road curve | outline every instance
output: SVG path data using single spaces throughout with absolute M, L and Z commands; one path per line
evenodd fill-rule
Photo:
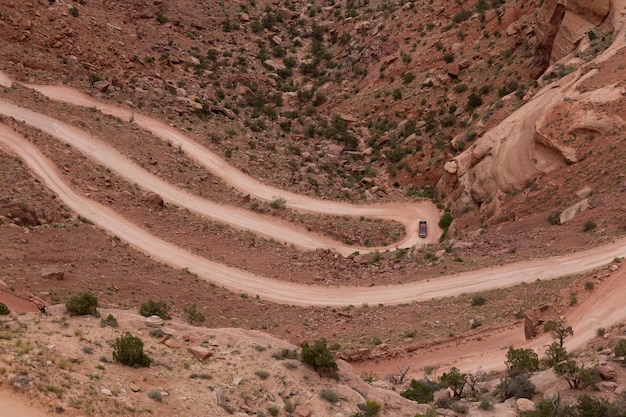
M 302 212 L 328 214 L 341 216 L 366 217 L 400 222 L 405 228 L 406 234 L 404 238 L 385 247 L 373 248 L 360 248 L 348 246 L 342 249 L 332 248 L 345 255 L 358 251 L 362 253 L 378 250 L 393 250 L 397 248 L 408 248 L 436 242 L 441 232 L 436 226 L 441 213 L 431 201 L 373 204 L 360 205 L 320 199 L 288 192 L 265 184 L 258 180 L 245 174 L 172 126 L 132 110 L 99 101 L 77 90 L 67 86 L 24 84 L 28 88 L 34 89 L 50 99 L 84 107 L 95 108 L 105 114 L 130 121 L 149 131 L 156 137 L 174 146 L 237 190 L 254 198 L 265 201 L 271 201 L 277 198 L 283 198 L 288 208 Z M 428 238 L 422 239 L 417 236 L 417 228 L 419 220 L 426 220 L 430 225 L 431 232 Z
M 565 256 L 511 264 L 503 266 L 401 285 L 392 285 L 369 287 L 320 287 L 281 282 L 206 260 L 152 235 L 108 208 L 74 192 L 65 182 L 51 161 L 44 156 L 33 144 L 6 126 L 0 124 L 0 142 L 20 157 L 69 208 L 78 214 L 91 220 L 100 227 L 115 235 L 154 259 L 177 268 L 186 268 L 203 279 L 223 286 L 235 292 L 242 292 L 280 303 L 313 306 L 340 306 L 368 304 L 400 304 L 493 289 L 541 279 L 548 279 L 594 269 L 607 263 L 616 257 L 626 257 L 626 238 L 612 244 Z

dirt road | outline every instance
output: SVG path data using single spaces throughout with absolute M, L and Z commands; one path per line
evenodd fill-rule
M 566 256 L 512 264 L 414 283 L 374 287 L 319 287 L 280 282 L 206 260 L 152 235 L 110 209 L 74 192 L 65 182 L 53 164 L 30 142 L 4 125 L 0 125 L 0 141 L 18 155 L 71 210 L 84 217 L 92 220 L 95 224 L 157 260 L 181 269 L 186 268 L 200 277 L 235 291 L 255 295 L 275 302 L 302 305 L 327 305 L 340 306 L 368 304 L 398 304 L 475 292 L 542 279 L 548 279 L 590 270 L 605 264 L 617 257 L 626 257 L 626 239 L 595 249 Z

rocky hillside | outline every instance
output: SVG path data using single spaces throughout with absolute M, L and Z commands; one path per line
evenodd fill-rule
M 499 221 L 517 219 L 517 210 L 525 211 L 519 198 L 512 208 L 514 194 L 524 192 L 527 204 L 541 195 L 544 200 L 539 206 L 546 208 L 545 196 L 554 195 L 548 206 L 552 205 L 554 222 L 562 224 L 572 219 L 575 214 L 592 206 L 588 198 L 593 188 L 595 198 L 609 198 L 624 188 L 624 139 L 621 135 L 625 121 L 626 92 L 624 82 L 624 35 L 623 2 L 563 2 L 547 1 L 542 3 L 533 26 L 537 32 L 538 46 L 550 66 L 537 81 L 537 90 L 525 97 L 523 106 L 481 137 L 463 153 L 447 162 L 438 189 L 440 195 L 448 195 L 453 203 L 455 218 L 477 207 L 484 218 L 495 218 Z M 623 196 L 618 196 L 618 207 L 624 204 Z

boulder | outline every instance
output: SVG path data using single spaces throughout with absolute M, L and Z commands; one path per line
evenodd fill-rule
M 94 83 L 93 86 L 95 88 L 102 92 L 106 92 L 110 86 L 110 82 L 105 80 L 101 80 Z
M 600 365 L 598 368 L 599 373 L 601 378 L 606 381 L 615 379 L 617 375 L 616 370 L 612 367 L 608 365 Z
M 452 397 L 450 391 L 446 389 L 442 389 L 444 390 L 438 390 L 433 393 L 433 401 L 436 403 L 442 401 L 446 401 L 451 399 Z
M 524 398 L 519 398 L 517 399 L 516 400 L 516 405 L 517 409 L 520 413 L 531 412 L 529 411 L 534 411 L 536 407 L 535 406 L 534 402 L 528 399 Z
M 250 18 L 249 14 L 242 12 L 239 16 L 239 20 L 243 23 L 245 23 L 249 22 Z
M 145 324 L 149 327 L 158 328 L 163 326 L 164 325 L 164 321 L 161 317 L 154 315 L 153 316 L 147 317 L 145 320 Z
M 188 346 L 188 351 L 197 359 L 201 361 L 203 361 L 211 357 L 213 354 L 209 349 L 201 346 L 190 346 L 189 348 Z
M 447 66 L 447 73 L 450 77 L 455 79 L 459 77 L 460 72 L 460 68 L 458 64 L 456 63 L 452 63 Z
M 310 417 L 312 413 L 311 408 L 301 404 L 300 404 L 295 408 L 294 412 L 296 416 L 301 417 Z
M 588 198 L 581 201 L 570 206 L 564 210 L 561 214 L 559 218 L 559 224 L 563 224 L 571 220 L 578 214 L 590 208 L 589 202 Z
M 63 280 L 64 278 L 64 270 L 59 268 L 44 268 L 41 272 L 41 277 L 45 279 Z
M 147 195 L 145 199 L 148 204 L 154 209 L 159 209 L 163 207 L 164 205 L 164 201 L 161 196 L 155 193 L 151 193 Z
M 8 203 L 2 206 L 2 213 L 7 217 L 11 219 L 15 223 L 21 225 L 26 225 L 33 226 L 40 225 L 40 222 L 36 213 L 34 209 L 33 209 L 25 203 L 20 201 L 16 201 Z

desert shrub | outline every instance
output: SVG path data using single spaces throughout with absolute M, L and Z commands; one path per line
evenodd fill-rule
M 289 400 L 285 400 L 284 405 L 284 410 L 289 414 L 294 413 L 292 412 L 296 409 L 295 408 L 294 404 L 290 401 Z
M 620 339 L 614 349 L 614 353 L 616 357 L 624 357 L 625 362 L 626 360 L 626 339 Z
M 66 312 L 72 316 L 79 315 L 83 316 L 86 315 L 97 315 L 98 300 L 96 296 L 92 294 L 84 292 L 71 297 L 66 304 Z
M 212 375 L 204 373 L 199 373 L 201 374 L 195 373 L 193 373 L 189 375 L 190 380 L 191 379 L 199 379 L 210 380 L 212 379 Z
M 274 353 L 273 352 L 272 357 L 279 360 L 286 359 L 296 359 L 297 357 L 297 353 L 295 350 L 287 349 L 283 349 Z
M 274 197 L 272 201 L 270 203 L 270 207 L 273 209 L 280 210 L 284 210 L 286 207 L 286 201 L 284 198 L 280 197 Z
M 373 400 L 366 400 L 366 402 L 364 403 L 357 404 L 357 406 L 360 410 L 364 412 L 364 416 L 369 417 L 373 417 L 378 415 L 380 411 L 381 407 L 381 405 L 375 401 Z
M 280 410 L 278 406 L 272 405 L 267 408 L 268 413 L 272 416 L 275 417 L 279 415 Z
M 587 281 L 584 286 L 586 290 L 593 290 L 595 286 L 595 284 L 591 281 Z
M 153 400 L 158 402 L 162 402 L 162 396 L 159 390 L 152 390 L 148 392 L 148 397 Z
M 116 318 L 111 314 L 108 315 L 108 316 L 100 321 L 100 326 L 103 327 L 109 326 L 110 327 L 117 328 L 119 325 Z
M 488 398 L 483 398 L 480 402 L 479 407 L 480 409 L 485 410 L 491 410 L 493 407 L 491 403 Z
M 472 110 L 482 105 L 483 101 L 481 97 L 475 93 L 471 93 L 468 98 L 467 105 L 467 109 Z
M 322 389 L 320 392 L 320 397 L 333 404 L 338 402 L 339 398 L 338 394 L 331 390 L 326 389 Z
M 403 397 L 417 402 L 423 404 L 431 402 L 433 399 L 433 393 L 437 386 L 437 385 L 430 381 L 426 380 L 418 380 L 412 379 L 408 388 L 400 394 Z
M 169 18 L 160 11 L 156 13 L 156 19 L 159 24 L 164 24 L 169 22 Z
M 584 232 L 588 232 L 593 230 L 596 229 L 597 226 L 595 222 L 593 221 L 587 221 L 583 226 L 583 230 Z
M 314 342 L 313 346 L 311 346 L 306 342 L 304 343 L 300 354 L 302 362 L 310 366 L 315 370 L 319 372 L 330 372 L 337 371 L 338 367 L 334 355 L 327 346 L 325 339 L 319 339 Z
M 476 296 L 472 298 L 471 306 L 480 306 L 484 305 L 487 301 L 485 297 L 481 296 Z
M 114 343 L 113 359 L 116 361 L 128 366 L 135 367 L 148 367 L 152 360 L 143 352 L 143 342 L 139 338 L 132 336 L 128 331 L 124 335 L 117 338 Z
M 467 381 L 467 374 L 463 373 L 456 367 L 452 367 L 449 372 L 445 373 L 441 376 L 440 382 L 442 386 L 448 388 L 448 387 L 452 389 L 454 398 L 461 398 L 463 391 L 465 385 Z
M 525 373 L 536 371 L 539 369 L 539 359 L 537 354 L 531 349 L 522 349 L 524 348 L 515 349 L 510 346 L 506 356 L 505 364 L 507 367 L 507 372 L 510 377 Z
M 600 375 L 597 366 L 590 368 L 585 368 L 584 365 L 579 366 L 573 358 L 569 358 L 556 364 L 553 368 L 556 375 L 560 378 L 566 381 L 571 389 L 575 389 L 589 387 L 594 387 L 600 380 Z
M 403 83 L 408 84 L 414 80 L 415 79 L 415 75 L 411 72 L 405 72 L 404 74 L 403 72 L 401 76 L 403 80 Z
M 569 416 L 570 415 L 577 417 L 624 417 L 624 409 L 618 405 L 609 403 L 606 399 L 599 399 L 591 397 L 587 395 L 583 395 L 577 398 L 577 402 L 574 406 L 567 407 L 564 414 Z
M 454 86 L 453 89 L 456 93 L 462 93 L 468 90 L 468 86 L 467 85 L 463 83 L 459 83 Z
M 269 372 L 261 370 L 257 371 L 255 373 L 256 377 L 257 376 L 262 380 L 264 380 L 268 378 L 269 376 Z
M 139 314 L 145 317 L 149 317 L 154 315 L 158 316 L 164 320 L 168 320 L 172 318 L 169 313 L 169 306 L 164 302 L 150 300 L 146 303 L 142 304 L 139 309 Z
M 449 63 L 453 62 L 455 58 L 454 55 L 455 54 L 446 54 L 442 56 L 444 57 L 443 58 L 444 62 Z
M 184 310 L 187 320 L 190 324 L 200 324 L 204 323 L 205 319 L 205 317 L 203 313 L 199 311 L 198 310 L 195 304 L 192 305 L 187 307 Z
M 7 315 L 11 313 L 9 308 L 6 305 L 6 304 L 0 302 L 0 315 Z
M 504 393 L 505 398 L 509 398 L 513 397 L 520 398 L 524 398 L 531 399 L 535 392 L 535 387 L 529 379 L 526 374 L 519 374 L 505 382 Z
M 164 330 L 160 328 L 155 328 L 157 329 L 153 329 L 150 331 L 150 335 L 155 338 L 162 338 L 167 335 L 166 334 Z
M 454 23 L 460 23 L 467 20 L 472 16 L 473 12 L 470 10 L 462 9 L 454 15 L 453 19 L 452 19 Z

